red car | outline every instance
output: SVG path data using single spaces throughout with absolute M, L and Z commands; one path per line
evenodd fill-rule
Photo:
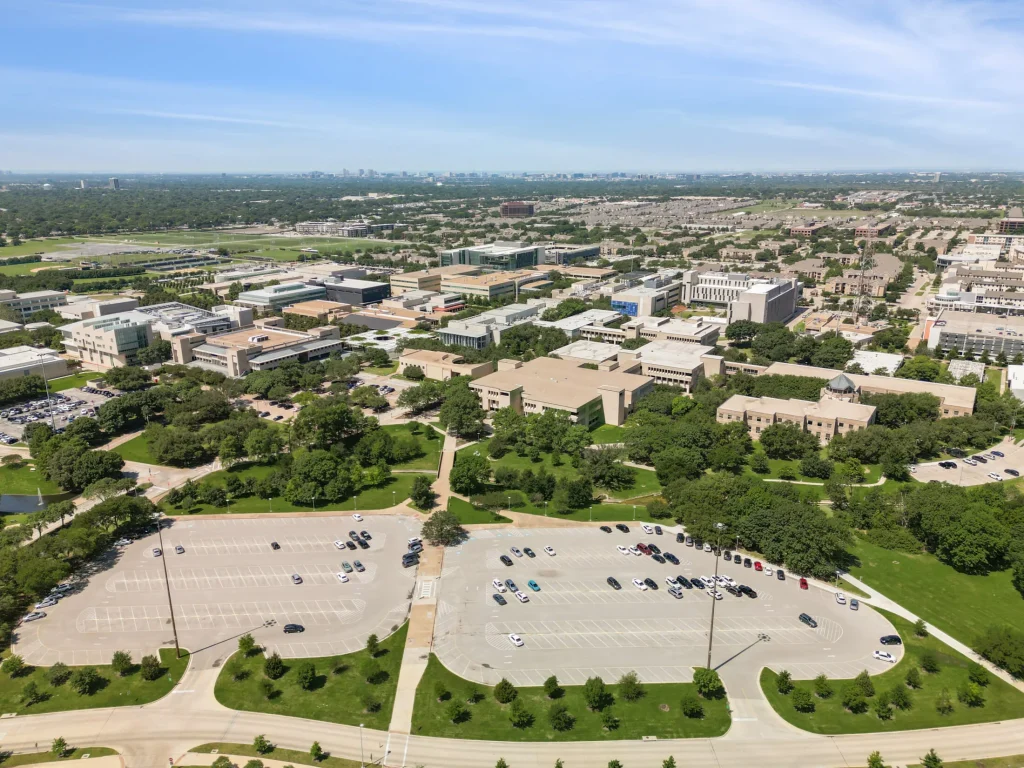
M 760 561 L 755 561 L 754 564 L 754 569 L 759 572 L 763 571 L 763 569 L 762 565 Z
M 808 583 L 806 579 L 806 578 L 801 577 L 799 580 L 799 584 L 800 588 L 805 590 L 808 589 Z
M 646 544 L 642 543 L 637 543 L 637 549 L 645 555 L 651 555 L 652 553 L 650 549 Z

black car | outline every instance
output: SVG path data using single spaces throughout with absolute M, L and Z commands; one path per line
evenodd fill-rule
M 643 579 L 643 582 L 652 590 L 659 590 L 658 583 L 649 577 Z
M 1018 471 L 1014 469 L 1005 469 L 1004 472 L 1009 475 L 1014 477 L 1018 477 L 1020 475 L 1019 471 Z
M 658 535 L 663 535 L 663 531 L 661 527 L 657 525 L 654 526 L 655 534 Z
M 356 546 L 355 542 L 350 540 L 351 541 L 345 542 L 347 548 L 352 551 L 356 550 L 357 546 Z
M 731 561 L 732 555 L 732 554 L 730 550 L 725 550 L 723 554 L 726 561 Z
M 680 532 L 676 534 L 676 543 L 683 543 L 685 542 L 685 538 L 684 534 Z
M 402 560 L 402 565 L 406 568 L 410 567 L 419 563 L 419 559 L 418 556 L 409 557 L 405 555 Z
M 663 565 L 666 561 L 664 557 L 660 554 L 656 554 L 652 555 L 653 560 Z
M 372 537 L 368 531 L 363 530 L 363 531 L 360 532 L 361 537 L 367 541 L 373 540 L 372 539 Z
M 964 458 L 968 455 L 963 449 L 957 448 L 948 448 L 947 451 L 948 454 L 957 458 Z
M 704 543 L 702 539 L 698 538 L 693 538 L 693 546 L 697 549 L 703 550 Z
M 512 579 L 505 579 L 505 583 L 510 592 L 514 593 L 518 591 L 518 589 L 515 583 Z
M 731 594 L 738 597 L 741 596 L 741 591 L 736 587 L 729 584 L 725 585 L 725 590 Z
M 620 523 L 615 525 L 615 528 L 620 531 L 624 533 L 628 533 L 630 529 L 624 524 Z
M 621 590 L 621 584 L 613 577 L 608 577 L 607 582 L 613 589 L 617 590 Z
M 677 584 L 682 587 L 686 589 L 691 589 L 694 587 L 687 578 L 679 574 L 676 578 Z
M 751 558 L 748 557 L 743 559 L 743 566 L 746 568 L 751 568 L 752 566 L 752 562 Z
M 361 549 L 368 549 L 369 545 L 366 541 L 362 539 L 358 539 L 356 542 Z
M 509 556 L 505 555 L 501 555 L 500 558 L 501 562 L 506 566 L 512 566 L 513 562 Z
M 284 634 L 299 633 L 304 632 L 304 628 L 302 625 L 289 623 L 284 625 L 283 630 Z
M 883 645 L 902 645 L 902 639 L 897 635 L 888 635 L 880 638 L 879 642 Z
M 740 564 L 742 560 L 742 557 L 738 554 L 734 554 L 733 558 L 733 562 L 736 564 Z
M 987 459 L 980 455 L 975 455 L 971 457 L 971 458 L 978 462 L 982 464 L 987 464 Z
M 664 552 L 664 557 L 667 561 L 675 565 L 679 565 L 679 561 L 677 557 L 673 554 L 668 552 Z
M 601 527 L 600 525 L 600 530 L 607 533 L 612 533 L 612 529 L 609 526 L 603 525 Z
M 995 456 L 1000 458 L 1004 458 L 1005 456 L 1006 455 L 1002 452 L 997 450 L 993 450 L 989 452 Z
M 270 544 L 272 550 L 279 550 L 280 546 L 278 542 L 274 541 L 273 540 Z
M 531 558 L 535 558 L 536 556 L 535 552 L 530 548 L 529 547 L 525 547 L 524 546 L 523 551 L 527 556 Z
M 776 578 L 781 581 L 785 581 L 785 572 L 781 569 L 777 569 L 776 572 Z
M 739 585 L 738 588 L 740 592 L 746 595 L 751 598 L 757 598 L 757 592 L 749 586 L 745 585 Z
M 801 613 L 799 616 L 799 620 L 806 625 L 811 628 L 815 628 L 818 626 L 816 621 L 809 615 L 805 613 Z
M 656 555 L 661 554 L 661 550 L 660 549 L 657 545 L 653 544 L 647 544 L 648 548 L 650 549 L 652 553 Z
M 354 541 L 355 540 L 359 539 L 359 535 L 356 531 L 352 530 L 351 529 L 348 533 L 349 538 Z
M 498 605 L 503 606 L 507 604 L 507 602 L 504 597 L 500 594 L 495 593 L 491 596 Z

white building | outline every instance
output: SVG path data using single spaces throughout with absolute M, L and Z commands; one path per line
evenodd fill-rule
M 18 378 L 33 374 L 43 376 L 48 380 L 68 375 L 68 367 L 66 361 L 55 350 L 21 345 L 0 350 L 0 380 L 5 379 Z
M 67 298 L 65 294 L 59 291 L 43 290 L 19 294 L 12 290 L 6 289 L 0 289 L 0 306 L 7 306 L 19 314 L 22 320 L 27 320 L 35 312 L 43 310 L 54 310 L 67 304 Z

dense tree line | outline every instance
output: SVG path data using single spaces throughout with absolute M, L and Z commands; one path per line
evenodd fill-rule
M 747 360 L 748 356 L 743 350 L 750 349 L 749 362 L 765 366 L 773 362 L 789 362 L 812 365 L 820 367 L 843 369 L 853 356 L 853 344 L 835 332 L 827 332 L 820 339 L 814 336 L 796 334 L 781 323 L 758 324 L 751 321 L 737 321 L 726 327 L 726 338 L 734 342 L 726 359 Z
M 40 375 L 31 374 L 31 375 L 0 380 L 0 405 L 5 405 L 19 403 L 26 400 L 36 399 L 44 396 L 45 388 L 43 379 Z

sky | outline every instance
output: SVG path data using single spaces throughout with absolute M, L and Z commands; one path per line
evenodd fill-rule
M 0 0 L 4 44 L 0 45 L 0 169 L 21 172 L 285 172 L 371 168 L 381 171 L 577 171 L 1018 170 L 1024 168 L 1024 3 L 1011 0 L 484 0 Z

